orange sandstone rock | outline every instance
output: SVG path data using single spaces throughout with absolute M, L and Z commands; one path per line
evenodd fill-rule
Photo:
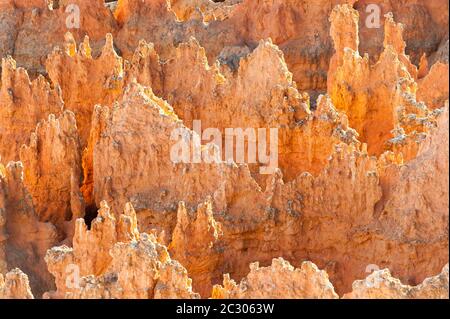
M 0 155 L 3 161 L 19 160 L 20 147 L 24 144 L 28 144 L 31 133 L 35 130 L 36 126 L 40 120 L 45 119 L 51 114 L 59 115 L 62 111 L 63 107 L 63 103 L 59 89 L 53 89 L 43 76 L 41 76 L 31 82 L 26 70 L 16 66 L 16 62 L 11 58 L 2 59 L 2 71 L 0 95 L 0 122 L 2 123 L 0 127 Z
M 28 277 L 22 272 L 16 268 L 6 274 L 4 278 L 0 272 L 0 299 L 34 299 L 29 286 Z
M 139 49 L 135 52 L 131 65 L 126 71 L 128 81 L 135 80 L 139 83 L 150 86 L 155 93 L 167 99 L 185 125 L 192 129 L 194 120 L 200 120 L 203 128 L 218 128 L 224 136 L 225 129 L 230 127 L 257 128 L 279 128 L 279 154 L 280 166 L 287 180 L 291 180 L 300 172 L 307 171 L 316 174 L 323 168 L 335 142 L 358 143 L 355 132 L 346 128 L 343 118 L 326 99 L 322 100 L 319 113 L 311 114 L 309 96 L 298 92 L 286 65 L 282 53 L 270 41 L 262 41 L 254 52 L 241 60 L 238 68 L 234 74 L 227 68 L 220 69 L 215 65 L 209 66 L 204 50 L 195 39 L 191 39 L 189 43 L 181 44 L 176 50 L 174 58 L 163 63 L 152 45 L 141 42 Z M 329 115 L 321 114 L 326 111 Z M 265 71 L 262 75 L 259 70 Z
M 0 198 L 3 228 L 0 249 L 3 245 L 3 250 L 7 254 L 2 266 L 7 268 L 1 272 L 5 273 L 8 269 L 18 268 L 22 269 L 30 277 L 30 284 L 34 294 L 40 297 L 45 290 L 51 289 L 54 285 L 53 281 L 45 266 L 43 258 L 47 250 L 57 244 L 59 239 L 54 225 L 50 223 L 46 223 L 40 222 L 33 205 L 31 196 L 24 185 L 23 176 L 23 165 L 19 162 L 11 162 L 5 167 L 0 164 Z
M 65 235 L 65 223 L 84 216 L 84 205 L 79 188 L 81 181 L 81 161 L 80 146 L 75 117 L 70 111 L 65 111 L 57 120 L 53 114 L 49 116 L 48 121 L 43 121 L 38 124 L 36 131 L 30 138 L 30 145 L 23 145 L 19 156 L 24 166 L 24 183 L 33 198 L 33 205 L 40 220 L 46 222 L 52 222 Z
M 417 99 L 424 102 L 430 109 L 442 108 L 449 96 L 449 65 L 439 62 L 432 66 L 428 74 L 422 79 L 418 82 Z
M 449 299 L 449 284 L 448 263 L 439 275 L 425 279 L 420 285 L 414 286 L 404 285 L 397 279 L 392 277 L 388 269 L 376 271 L 370 275 L 364 280 L 353 282 L 353 292 L 344 295 L 343 299 L 375 299 L 379 298 L 386 299 Z
M 278 259 L 273 259 L 271 267 L 261 267 L 256 263 L 250 265 L 250 272 L 238 285 L 227 275 L 224 276 L 224 286 L 215 286 L 212 294 L 213 298 L 222 299 L 325 299 L 336 299 L 338 297 L 334 290 L 333 286 L 328 279 L 326 272 L 319 270 L 312 262 L 306 262 L 302 263 L 301 268 L 294 269 L 289 263 L 280 258 Z
M 218 299 L 268 299 L 335 299 L 339 297 L 334 291 L 333 285 L 328 279 L 327 273 L 318 269 L 312 262 L 303 262 L 301 268 L 295 268 L 281 258 L 273 259 L 271 267 L 261 267 L 256 263 L 250 265 L 251 272 L 238 284 L 231 280 L 229 275 L 224 275 L 224 281 L 223 286 L 218 285 L 214 286 L 212 296 Z M 420 285 L 414 286 L 405 285 L 391 275 L 388 269 L 374 271 L 366 279 L 355 281 L 352 286 L 353 291 L 342 296 L 343 299 L 447 299 L 449 294 L 449 286 L 448 263 L 437 276 L 426 278 Z
M 287 63 L 301 89 L 312 92 L 325 91 L 329 61 L 333 53 L 331 40 L 328 35 L 328 16 L 336 4 L 349 4 L 354 6 L 363 18 L 360 22 L 362 52 L 367 52 L 376 59 L 382 50 L 384 21 L 380 21 L 380 27 L 367 26 L 365 21 L 371 18 L 371 5 L 377 5 L 381 16 L 392 11 L 406 27 L 406 48 L 416 64 L 423 54 L 434 55 L 438 46 L 448 40 L 448 18 L 445 14 L 448 10 L 448 0 L 412 0 L 405 6 L 396 1 L 364 0 L 323 0 L 306 3 L 299 0 L 292 1 L 232 0 L 215 3 L 209 0 L 122 0 L 117 3 L 113 16 L 102 0 L 88 1 L 81 0 L 61 1 L 39 0 L 35 1 L 10 0 L 2 2 L 0 13 L 4 33 L 0 37 L 0 56 L 10 54 L 33 73 L 44 71 L 45 58 L 55 46 L 62 46 L 66 31 L 72 31 L 78 42 L 87 34 L 93 41 L 93 50 L 98 53 L 106 33 L 114 33 L 118 39 L 118 48 L 129 60 L 141 39 L 155 43 L 159 52 L 170 53 L 171 48 L 178 43 L 185 42 L 192 36 L 196 37 L 207 50 L 211 62 L 231 47 L 246 47 L 255 48 L 260 40 L 270 37 L 285 53 Z M 72 24 L 77 20 L 73 15 L 79 11 L 80 23 L 77 27 Z M 74 11 L 73 4 L 79 8 Z
M 67 2 L 8 0 L 0 4 L 0 53 L 12 55 L 34 75 L 47 72 L 50 83 L 41 75 L 34 80 L 10 58 L 3 59 L 0 95 L 0 154 L 2 161 L 19 160 L 0 167 L 0 273 L 18 267 L 28 274 L 34 296 L 53 298 L 112 298 L 285 297 L 300 298 L 373 297 L 442 297 L 448 290 L 448 266 L 439 277 L 433 277 L 448 261 L 448 64 L 445 1 L 414 0 L 403 6 L 397 1 L 371 1 L 381 8 L 379 28 L 370 29 L 366 23 L 368 1 L 230 1 L 219 3 L 197 0 L 120 0 L 113 14 L 100 2 L 75 1 L 83 15 L 81 29 L 60 28 L 66 17 Z M 217 154 L 226 140 L 221 134 L 219 143 L 199 136 L 195 121 L 200 120 L 203 129 L 252 128 L 278 128 L 278 168 L 261 175 L 262 162 L 238 163 L 237 158 L 210 157 L 210 162 L 196 159 L 194 152 L 187 162 L 173 160 L 174 132 L 179 132 L 184 140 L 197 143 L 202 154 Z M 9 296 L 30 296 L 24 275 L 14 274 L 17 291 L 0 287 Z M 367 266 L 390 269 L 368 276 Z
M 210 292 L 206 290 L 212 285 L 215 270 L 224 261 L 220 260 L 222 248 L 220 244 L 219 237 L 223 235 L 220 224 L 214 220 L 211 201 L 209 200 L 199 206 L 194 214 L 189 213 L 182 201 L 179 205 L 177 215 L 177 223 L 172 235 L 172 240 L 169 247 L 170 254 L 188 270 L 190 276 L 193 280 L 194 289 L 199 292 L 202 296 L 207 296 Z
M 91 230 L 87 230 L 83 220 L 77 220 L 73 249 L 65 246 L 55 247 L 48 251 L 45 258 L 50 271 L 55 276 L 57 291 L 46 293 L 45 298 L 137 298 L 141 299 L 156 298 L 195 298 L 199 296 L 192 292 L 191 281 L 187 276 L 186 270 L 177 262 L 171 259 L 165 246 L 158 243 L 153 235 L 139 234 L 137 229 L 136 216 L 131 205 L 127 204 L 124 212 L 117 221 L 110 213 L 108 206 L 103 202 L 97 218 L 93 221 Z M 72 277 L 67 276 L 67 272 L 74 272 Z
M 178 20 L 184 21 L 195 18 L 202 18 L 204 22 L 209 22 L 218 20 L 222 21 L 230 17 L 230 13 L 237 7 L 236 4 L 240 4 L 241 0 L 227 0 L 219 2 L 215 2 L 208 0 L 170 0 L 170 9 L 175 13 Z
M 46 63 L 46 68 L 53 84 L 61 87 L 62 95 L 65 104 L 65 108 L 70 110 L 75 113 L 77 121 L 77 125 L 81 141 L 81 146 L 85 148 L 89 134 L 93 109 L 96 104 L 108 104 L 115 100 L 122 90 L 123 64 L 122 59 L 118 57 L 114 50 L 112 37 L 110 34 L 106 35 L 106 43 L 102 50 L 101 55 L 97 58 L 93 58 L 89 38 L 85 37 L 78 50 L 76 42 L 71 33 L 67 33 L 66 37 L 65 50 L 56 49 L 49 56 Z
M 60 1 L 48 0 L 5 0 L 0 5 L 0 21 L 6 20 L 1 26 L 2 34 L 0 44 L 0 57 L 12 56 L 18 61 L 19 65 L 28 69 L 33 74 L 45 72 L 45 60 L 55 46 L 63 46 L 65 33 L 69 31 L 74 33 L 75 38 L 79 41 L 87 34 L 94 42 L 94 48 L 98 53 L 98 48 L 104 44 L 104 38 L 106 34 L 114 30 L 116 23 L 111 13 L 104 5 L 104 0 L 87 1 L 83 0 Z
M 341 37 L 345 37 L 346 32 L 350 32 L 353 36 L 358 34 L 358 28 L 355 22 L 358 16 L 357 11 L 347 6 L 337 6 L 331 16 L 332 24 L 332 34 L 336 47 L 336 53 L 333 57 L 328 80 L 328 90 L 332 100 L 337 109 L 347 114 L 350 126 L 354 128 L 359 134 L 361 141 L 367 143 L 369 153 L 378 156 L 389 149 L 388 141 L 394 137 L 394 130 L 404 129 L 409 133 L 414 130 L 423 132 L 430 116 L 427 106 L 417 102 L 417 69 L 405 54 L 405 44 L 402 38 L 402 26 L 394 22 L 391 14 L 386 14 L 384 50 L 381 54 L 377 63 L 371 64 L 367 55 L 361 57 L 358 51 L 358 44 L 357 37 L 353 40 L 350 47 L 343 47 Z M 445 97 L 445 91 L 438 93 Z

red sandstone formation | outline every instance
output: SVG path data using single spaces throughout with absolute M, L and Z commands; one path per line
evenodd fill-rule
M 362 281 L 355 281 L 353 284 L 353 291 L 342 298 L 349 299 L 377 299 L 381 298 L 398 299 L 447 299 L 449 295 L 448 284 L 449 277 L 448 273 L 449 269 L 448 263 L 439 275 L 425 279 L 421 284 L 413 287 L 403 284 L 397 279 L 392 277 L 388 269 L 386 269 L 375 272 Z
M 63 232 L 65 222 L 84 215 L 84 209 L 80 190 L 81 178 L 81 159 L 79 139 L 77 131 L 75 115 L 69 111 L 65 111 L 57 120 L 54 115 L 50 115 L 47 121 L 42 121 L 37 125 L 36 132 L 31 134 L 30 145 L 23 145 L 20 154 L 21 161 L 24 165 L 24 183 L 31 195 L 36 213 L 41 221 L 51 222 Z
M 76 116 L 82 146 L 85 146 L 90 130 L 90 123 L 94 105 L 99 104 L 112 103 L 118 96 L 122 90 L 121 83 L 121 79 L 123 76 L 123 69 L 122 59 L 118 57 L 113 48 L 112 35 L 106 34 L 106 42 L 99 57 L 95 59 L 92 56 L 92 50 L 90 46 L 90 39 L 86 36 L 77 51 L 77 45 L 71 33 L 66 33 L 65 50 L 56 49 L 49 55 L 46 64 L 48 75 L 53 84 L 59 86 L 62 91 L 62 96 L 66 108 L 74 112 Z
M 0 40 L 0 56 L 11 55 L 24 67 L 33 73 L 40 72 L 45 72 L 45 62 L 48 54 L 50 54 L 55 46 L 63 46 L 65 33 L 70 30 L 75 33 L 76 39 L 80 41 L 85 35 L 89 35 L 91 39 L 95 41 L 97 48 L 103 44 L 106 33 L 110 32 L 115 28 L 116 23 L 111 13 L 104 5 L 104 0 L 89 1 L 81 0 L 66 1 L 62 0 L 4 0 L 0 4 L 0 17 L 2 34 Z M 74 4 L 78 6 L 81 19 L 80 28 L 75 28 L 75 21 L 70 16 L 71 11 L 69 6 Z
M 238 299 L 240 298 L 249 299 L 334 299 L 339 298 L 328 278 L 326 272 L 318 270 L 315 265 L 310 262 L 306 262 L 302 263 L 301 268 L 294 269 L 289 263 L 280 258 L 273 260 L 271 266 L 262 268 L 256 263 L 250 265 L 250 272 L 246 278 L 238 285 L 230 279 L 229 275 L 224 275 L 224 287 L 220 286 L 214 286 L 213 297 L 219 299 Z
M 448 66 L 448 1 L 409 0 L 403 6 L 397 1 L 333 0 L 305 1 L 205 0 L 121 0 L 109 8 L 101 1 L 8 0 L 0 2 L 0 55 L 2 59 L 0 94 L 0 161 L 0 213 L 0 298 L 233 298 L 448 298 L 449 153 Z M 266 137 L 266 154 L 276 144 L 277 169 L 268 169 L 263 155 L 242 164 L 237 155 L 226 157 L 227 128 L 277 129 L 278 137 Z M 69 28 L 70 5 L 77 5 L 81 19 L 79 28 Z M 186 152 L 176 138 L 189 142 L 188 161 L 174 160 L 173 155 Z M 369 4 L 380 7 L 379 27 L 373 28 L 374 21 Z M 265 139 L 249 134 L 242 150 L 251 152 L 251 142 Z M 212 127 L 219 136 L 201 134 Z
M 82 0 L 63 1 L 41 0 L 6 0 L 0 5 L 1 27 L 5 31 L 0 38 L 0 55 L 11 55 L 19 61 L 19 65 L 38 72 L 43 72 L 46 56 L 52 51 L 54 46 L 62 46 L 66 31 L 72 31 L 79 42 L 87 34 L 93 41 L 94 51 L 98 52 L 106 33 L 113 33 L 118 40 L 117 45 L 125 58 L 130 59 L 140 40 L 152 42 L 165 57 L 170 55 L 173 46 L 188 41 L 191 36 L 196 37 L 207 52 L 210 62 L 221 56 L 228 62 L 236 60 L 236 55 L 221 55 L 234 47 L 254 49 L 261 39 L 271 37 L 284 53 L 289 67 L 302 91 L 324 91 L 326 87 L 328 63 L 333 53 L 333 47 L 329 33 L 328 17 L 335 5 L 344 3 L 353 4 L 363 17 L 361 23 L 363 51 L 377 57 L 384 39 L 382 29 L 365 26 L 365 21 L 371 18 L 367 8 L 368 3 L 380 5 L 381 14 L 392 12 L 406 27 L 407 50 L 417 64 L 424 52 L 427 56 L 432 55 L 438 46 L 448 40 L 448 15 L 448 0 L 411 0 L 405 5 L 395 0 L 316 0 L 312 2 L 275 0 L 270 2 L 259 0 L 230 0 L 220 3 L 213 3 L 209 0 L 119 0 L 113 15 L 103 4 L 103 0 L 86 1 Z M 83 18 L 79 29 L 66 26 L 67 7 L 71 4 L 77 4 Z
M 1 213 L 0 232 L 1 233 L 0 252 L 3 250 L 3 254 L 0 253 L 0 257 L 3 257 L 0 263 L 4 267 L 2 273 L 14 268 L 19 268 L 29 276 L 32 289 L 34 294 L 39 295 L 54 286 L 54 283 L 43 259 L 47 250 L 57 244 L 59 239 L 54 224 L 40 222 L 34 208 L 32 198 L 24 184 L 23 177 L 23 166 L 21 162 L 11 162 L 5 167 L 0 164 L 0 209 Z
M 55 247 L 48 251 L 45 258 L 51 273 L 55 276 L 57 291 L 48 293 L 45 297 L 56 298 L 129 298 L 137 299 L 158 298 L 168 299 L 181 298 L 198 298 L 198 294 L 192 293 L 191 280 L 187 276 L 187 272 L 178 262 L 171 260 L 166 248 L 158 243 L 154 235 L 138 234 L 136 216 L 130 203 L 126 205 L 124 214 L 117 220 L 110 214 L 108 206 L 103 202 L 97 218 L 93 221 L 91 230 L 87 230 L 83 220 L 77 220 L 73 244 L 73 249 L 66 246 Z M 73 272 L 72 281 L 68 285 L 67 271 Z
M 429 108 L 433 109 L 440 108 L 444 104 L 448 97 L 449 93 L 449 67 L 448 63 L 444 64 L 444 63 L 439 62 L 434 64 L 427 75 L 422 79 L 418 82 L 417 99 L 424 102 Z
M 5 274 L 5 279 L 1 273 L 0 276 L 0 299 L 32 299 L 34 298 L 32 294 L 29 286 L 28 277 L 22 272 L 17 268 Z
M 19 152 L 21 145 L 29 143 L 29 139 L 31 134 L 40 120 L 46 119 L 50 114 L 59 115 L 62 111 L 64 104 L 60 94 L 60 90 L 52 88 L 42 75 L 31 82 L 26 70 L 22 68 L 17 68 L 15 61 L 9 57 L 2 59 L 2 80 L 0 92 L 0 119 L 2 124 L 0 128 L 0 147 L 2 160 L 6 162 L 19 159 Z

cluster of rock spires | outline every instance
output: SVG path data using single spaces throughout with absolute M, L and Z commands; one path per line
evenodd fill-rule
M 65 27 L 67 1 L 33 0 L 7 0 L 0 3 L 0 52 L 2 58 L 0 97 L 0 175 L 0 298 L 247 298 L 449 298 L 449 220 L 448 1 L 377 1 L 385 15 L 381 29 L 366 29 L 363 17 L 368 1 L 345 0 L 291 1 L 228 0 L 218 3 L 207 0 L 121 0 L 105 7 L 104 1 L 70 0 L 80 8 L 81 28 L 68 31 Z M 231 127 L 279 128 L 279 170 L 269 175 L 258 175 L 258 164 L 245 165 L 219 161 L 212 163 L 174 163 L 170 160 L 171 132 L 184 128 L 193 139 L 193 119 L 220 130 Z

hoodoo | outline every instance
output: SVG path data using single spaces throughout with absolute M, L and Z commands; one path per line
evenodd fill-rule
M 180 301 L 176 313 L 208 317 L 221 310 L 206 304 L 206 299 L 270 299 L 449 298 L 449 69 L 448 0 L 269 0 L 88 0 L 0 0 L 0 299 L 205 299 L 200 301 Z M 255 304 L 251 311 L 276 312 L 269 304 Z

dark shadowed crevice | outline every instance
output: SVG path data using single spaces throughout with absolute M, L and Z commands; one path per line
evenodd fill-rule
M 93 220 L 97 217 L 98 213 L 98 209 L 95 204 L 94 204 L 86 207 L 84 220 L 89 230 L 91 229 L 91 225 Z

